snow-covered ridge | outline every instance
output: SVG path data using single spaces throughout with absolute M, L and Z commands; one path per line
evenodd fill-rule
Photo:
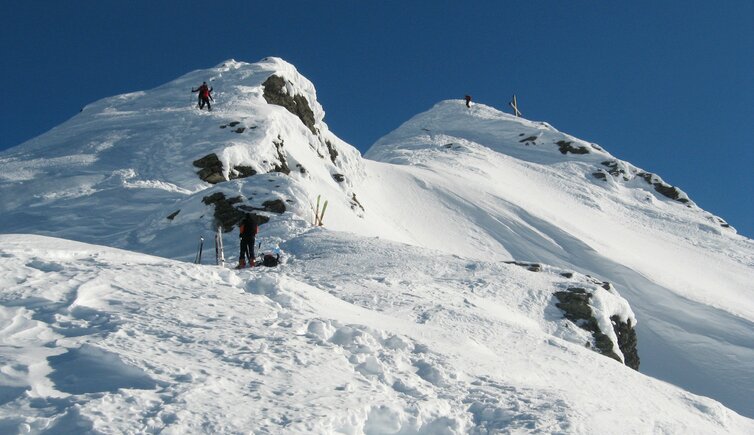
M 587 142 L 556 130 L 546 122 L 536 122 L 514 116 L 482 104 L 475 104 L 468 109 L 459 100 L 447 100 L 439 103 L 428 111 L 416 116 L 391 133 L 382 138 L 371 147 L 366 156 L 371 159 L 392 163 L 418 165 L 425 159 L 434 159 L 439 145 L 450 150 L 461 150 L 473 152 L 474 147 L 480 145 L 502 154 L 533 163 L 552 165 L 571 161 L 589 164 L 590 176 L 603 181 L 611 188 L 614 184 L 643 180 L 647 184 L 629 183 L 631 187 L 652 191 L 691 207 L 696 206 L 682 190 L 665 182 L 656 174 L 649 173 L 614 157 L 597 144 Z M 723 219 L 716 217 L 710 221 L 725 228 L 731 228 Z
M 442 325 L 477 336 L 496 321 L 516 329 L 518 344 L 544 336 L 580 356 L 586 345 L 629 364 L 619 344 L 624 331 L 613 322 L 637 325 L 642 372 L 715 399 L 743 414 L 754 415 L 749 398 L 754 384 L 745 362 L 754 361 L 754 288 L 754 244 L 690 201 L 687 194 L 594 145 L 560 132 L 545 123 L 516 118 L 479 103 L 468 110 L 461 101 L 445 101 L 410 120 L 374 145 L 365 158 L 329 131 L 313 85 L 284 60 L 269 58 L 253 64 L 228 60 L 214 68 L 192 72 L 155 89 L 104 99 L 87 106 L 79 115 L 42 136 L 0 154 L 0 227 L 3 232 L 43 234 L 193 261 L 199 236 L 209 240 L 219 224 L 224 228 L 228 259 L 235 262 L 236 224 L 242 212 L 256 213 L 263 222 L 259 239 L 265 251 L 278 245 L 301 261 L 283 273 L 289 287 L 254 278 L 255 288 L 229 284 L 282 306 L 318 298 L 317 292 L 330 292 L 339 308 L 357 305 L 369 313 L 395 309 L 408 326 L 456 310 L 464 315 Z M 351 432 L 367 431 L 369 421 L 401 420 L 408 433 L 446 414 L 451 432 L 460 428 L 518 428 L 508 409 L 500 419 L 481 396 L 464 403 L 461 385 L 404 355 L 411 362 L 392 366 L 396 373 L 421 372 L 423 381 L 446 380 L 455 398 L 432 409 L 412 404 L 413 385 L 399 392 L 406 405 L 362 408 Z M 343 321 L 322 306 L 315 310 L 321 321 L 304 328 L 324 344 L 346 347 L 362 376 L 379 375 L 382 348 L 395 342 L 378 322 Z M 537 294 L 529 308 L 510 310 L 511 299 L 469 307 L 451 294 L 485 287 L 491 281 L 517 296 Z M 198 111 L 191 90 L 205 80 L 214 88 L 213 112 Z M 311 231 L 317 198 L 329 201 L 324 227 L 351 235 Z M 624 374 L 625 367 L 589 351 L 622 381 L 654 382 Z M 196 269 L 197 282 L 213 282 L 218 273 L 232 281 L 232 276 L 209 267 Z M 595 319 L 580 317 L 578 305 L 566 321 L 556 303 L 565 311 L 571 303 L 584 302 Z M 519 378 L 505 381 L 519 394 L 531 385 L 522 370 Z M 377 283 L 355 297 L 351 293 L 364 284 L 357 277 L 374 274 Z M 704 406 L 703 420 L 729 415 L 717 405 Z M 522 356 L 513 350 L 504 354 L 506 363 L 525 367 Z M 411 302 L 413 291 L 440 297 L 432 302 Z M 84 347 L 71 357 L 98 358 L 99 351 Z M 546 273 L 534 273 L 506 262 L 536 265 Z M 382 292 L 410 289 L 382 304 Z M 478 264 L 501 275 L 476 277 Z M 472 427 L 460 407 L 474 408 Z M 432 292 L 450 279 L 453 291 Z M 358 353 L 364 339 L 373 358 Z M 402 258 L 405 254 L 423 258 L 418 264 Z M 301 288 L 312 290 L 302 297 L 290 296 Z M 558 406 L 536 394 L 543 407 Z M 387 240 L 414 246 L 398 249 Z M 300 272 L 309 267 L 323 267 L 312 274 Z M 466 313 L 488 307 L 486 315 Z M 299 341 L 299 332 L 282 340 Z M 574 363 L 568 358 L 556 358 L 563 364 Z M 501 400 L 494 392 L 489 403 Z

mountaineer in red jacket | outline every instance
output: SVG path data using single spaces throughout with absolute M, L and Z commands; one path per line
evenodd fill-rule
M 204 82 L 200 87 L 196 89 L 192 89 L 192 93 L 197 92 L 199 93 L 199 110 L 203 109 L 204 105 L 206 104 L 209 112 L 211 109 L 210 100 L 214 101 L 210 93 L 213 91 L 213 88 L 207 86 L 206 82 Z

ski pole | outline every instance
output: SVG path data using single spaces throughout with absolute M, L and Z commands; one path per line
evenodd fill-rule
M 203 236 L 200 236 L 200 241 L 196 258 L 195 260 L 195 264 L 200 264 L 201 262 L 202 253 L 203 245 L 203 240 L 204 242 Z

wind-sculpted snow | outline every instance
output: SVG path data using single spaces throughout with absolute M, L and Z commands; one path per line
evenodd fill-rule
M 554 433 L 745 433 L 754 430 L 754 424 L 709 399 L 696 396 L 643 375 L 583 347 L 586 337 L 554 308 L 553 291 L 575 284 L 590 285 L 586 277 L 546 267 L 535 273 L 523 267 L 434 253 L 418 248 L 317 229 L 283 243 L 284 263 L 281 267 L 236 271 L 209 265 L 194 265 L 124 251 L 39 236 L 0 235 L 0 340 L 0 427 L 3 433 L 415 433 L 419 434 Z
M 282 59 L 268 58 L 254 64 L 232 61 L 190 73 L 156 88 L 99 100 L 56 129 L 0 154 L 0 232 L 51 236 L 131 250 L 115 251 L 51 239 L 28 238 L 36 252 L 7 251 L 0 267 L 5 272 L 0 314 L 9 346 L 4 348 L 0 403 L 5 403 L 5 428 L 52 428 L 56 432 L 78 432 L 113 425 L 128 431 L 231 432 L 256 427 L 259 432 L 430 433 L 517 431 L 614 433 L 615 419 L 597 420 L 608 409 L 624 412 L 620 432 L 735 431 L 742 420 L 716 403 L 658 383 L 590 350 L 595 348 L 619 361 L 641 359 L 641 372 L 714 399 L 737 412 L 754 418 L 754 377 L 754 243 L 693 202 L 692 196 L 658 176 L 614 157 L 602 147 L 563 133 L 545 123 L 516 118 L 484 105 L 444 100 L 375 143 L 365 158 L 329 130 L 313 84 Z M 192 262 L 200 237 L 205 237 L 205 264 L 215 230 L 222 225 L 228 261 L 237 262 L 237 221 L 244 212 L 258 215 L 262 252 L 281 244 L 291 257 L 284 269 L 235 272 L 140 255 L 136 252 Z M 552 295 L 559 291 L 581 292 L 595 318 L 565 320 Z M 611 326 L 614 318 L 637 326 L 639 355 L 623 355 Z M 204 80 L 214 87 L 213 112 L 198 111 L 192 90 Z M 328 204 L 323 227 L 352 235 L 312 231 L 318 204 Z M 251 398 L 256 401 L 241 414 L 231 404 Z M 538 274 L 504 262 L 537 263 Z M 91 383 L 80 376 L 79 365 L 101 378 Z M 599 324 L 602 336 L 581 328 Z

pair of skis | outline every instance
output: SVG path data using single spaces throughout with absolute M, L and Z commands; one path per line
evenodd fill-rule
M 216 265 L 224 266 L 225 264 L 224 250 L 223 246 L 222 231 L 222 227 L 218 226 L 215 236 Z M 202 260 L 203 247 L 204 237 L 200 235 L 200 239 L 197 253 L 195 259 L 195 264 L 201 264 Z
M 320 212 L 320 205 L 321 195 L 318 195 L 317 197 L 313 226 L 323 226 L 323 218 L 328 205 L 328 201 L 326 199 L 324 202 Z

